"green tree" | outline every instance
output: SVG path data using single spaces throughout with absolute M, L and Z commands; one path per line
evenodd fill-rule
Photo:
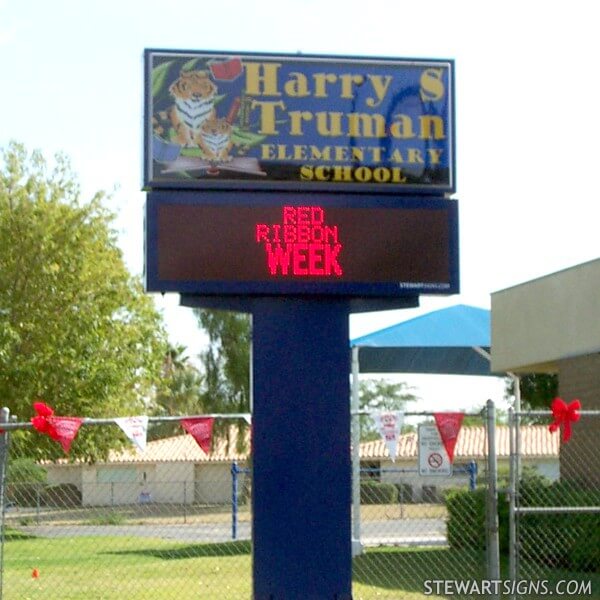
M 187 349 L 184 345 L 180 344 L 175 345 L 169 344 L 163 360 L 163 377 L 167 377 L 178 371 L 183 370 L 190 366 L 189 358 L 187 355 Z
M 39 151 L 28 154 L 23 146 L 12 142 L 0 156 L 0 399 L 21 421 L 32 417 L 32 401 L 41 399 L 54 408 L 56 414 L 86 417 L 124 416 L 143 411 L 152 388 L 159 375 L 166 345 L 161 318 L 139 280 L 128 273 L 118 246 L 113 214 L 104 207 L 106 195 L 100 192 L 88 201 L 82 200 L 79 186 L 64 155 L 57 155 L 53 168 L 49 166 Z M 121 438 L 116 427 L 82 427 L 70 455 L 93 460 L 105 455 Z M 34 458 L 63 456 L 58 444 L 37 433 L 24 432 L 13 437 L 21 452 Z
M 387 411 L 404 410 L 406 403 L 414 401 L 419 398 L 410 391 L 413 389 L 404 382 L 394 383 L 384 379 L 364 379 L 359 381 L 359 401 L 361 410 L 382 411 Z M 367 415 L 361 415 L 359 419 L 360 423 L 360 437 L 361 441 L 367 441 L 379 439 L 379 434 L 376 429 L 372 418 Z
M 533 373 L 529 374 L 524 374 L 519 376 L 521 399 L 521 405 L 523 410 L 549 410 L 552 401 L 558 394 L 558 376 L 555 374 L 543 373 Z M 505 383 L 506 395 L 514 395 L 515 389 L 515 383 L 513 378 L 506 378 Z
M 152 413 L 155 416 L 169 416 L 194 415 L 204 413 L 203 398 L 201 392 L 203 379 L 198 369 L 189 361 L 189 357 L 185 354 L 187 349 L 181 345 L 174 346 L 169 345 L 162 367 L 162 380 L 155 397 Z M 167 422 L 153 423 L 149 426 L 148 439 L 156 439 L 178 434 L 182 432 L 179 422 L 165 421 Z
M 249 315 L 227 311 L 203 310 L 195 310 L 199 324 L 208 334 L 208 348 L 200 355 L 204 368 L 204 384 L 203 405 L 207 412 L 222 413 L 244 413 L 250 411 L 250 362 L 251 328 Z M 225 420 L 217 420 L 215 424 L 215 435 L 227 436 L 230 425 L 235 424 Z M 239 421 L 238 445 L 241 450 L 244 442 L 245 421 Z

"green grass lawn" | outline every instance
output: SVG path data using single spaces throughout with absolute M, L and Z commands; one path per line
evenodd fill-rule
M 34 538 L 8 531 L 4 549 L 3 600 L 59 599 L 64 600 L 122 600 L 163 599 L 242 600 L 251 598 L 251 550 L 249 542 L 230 542 L 219 544 L 185 544 L 156 539 L 135 537 L 81 537 L 54 539 Z M 386 548 L 372 549 L 353 560 L 353 600 L 423 600 L 440 596 L 424 595 L 424 579 L 467 580 L 484 579 L 484 557 L 467 550 L 441 548 Z M 580 574 L 579 579 L 592 579 L 595 593 L 600 592 L 600 575 Z M 557 577 L 572 579 L 573 574 L 559 573 Z M 31 577 L 34 569 L 38 571 L 40 577 Z
M 10 539 L 6 541 L 4 551 L 4 573 L 3 600 L 50 599 L 112 600 L 171 599 L 201 598 L 206 600 L 239 599 L 251 598 L 251 571 L 250 544 L 246 542 L 233 542 L 224 544 L 188 545 L 153 539 L 118 537 L 79 537 L 56 539 Z M 38 569 L 39 577 L 31 577 L 34 569 Z

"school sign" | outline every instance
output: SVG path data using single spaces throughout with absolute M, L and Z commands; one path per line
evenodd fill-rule
M 145 56 L 146 81 L 145 156 L 144 182 L 145 188 L 248 189 L 406 193 L 444 195 L 455 191 L 453 92 L 453 62 L 449 60 L 409 60 L 329 57 L 301 55 L 263 55 L 147 50 Z
M 158 292 L 179 292 L 187 306 L 241 310 L 252 312 L 253 456 L 253 599 L 352 599 L 351 499 L 349 349 L 349 312 L 415 306 L 420 293 L 447 294 L 458 293 L 458 202 L 447 198 L 454 190 L 453 62 L 335 57 L 147 50 L 145 56 L 144 188 L 148 190 L 146 209 L 146 290 Z

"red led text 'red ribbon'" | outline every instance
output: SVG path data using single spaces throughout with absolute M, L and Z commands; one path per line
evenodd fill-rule
M 577 398 L 568 404 L 558 397 L 552 401 L 551 406 L 553 422 L 549 427 L 550 432 L 555 432 L 562 426 L 562 442 L 568 442 L 571 436 L 571 423 L 580 420 L 580 415 L 577 411 L 581 409 L 581 403 Z

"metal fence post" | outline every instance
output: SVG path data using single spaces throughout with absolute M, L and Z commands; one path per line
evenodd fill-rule
M 477 464 L 474 460 L 471 460 L 468 465 L 469 477 L 469 487 L 470 491 L 475 491 L 476 487 L 478 469 Z
M 360 407 L 359 392 L 359 346 L 352 346 L 352 364 L 351 402 L 352 460 L 352 534 L 353 554 L 362 554 L 361 533 L 360 481 L 360 420 L 359 411 Z
M 3 430 L 0 434 L 0 600 L 3 596 L 4 553 L 5 516 L 6 496 L 6 473 L 8 461 L 9 433 Z M 0 411 L 0 423 L 8 423 L 10 415 L 9 408 L 3 407 Z
M 486 423 L 487 427 L 488 449 L 488 492 L 487 511 L 488 547 L 487 551 L 488 561 L 488 578 L 491 580 L 500 580 L 499 552 L 499 528 L 497 498 L 497 462 L 496 447 L 495 424 L 495 406 L 493 400 L 488 400 L 486 405 L 487 409 L 486 413 L 487 415 Z
M 232 494 L 231 498 L 232 502 L 232 541 L 237 539 L 238 510 L 238 471 L 237 464 L 234 460 L 231 467 L 232 483 Z
M 187 482 L 185 479 L 183 482 L 183 518 L 184 524 L 187 524 Z
M 510 457 L 509 460 L 509 487 L 508 491 L 509 511 L 509 579 L 516 582 L 517 576 L 517 561 L 518 551 L 517 546 L 516 523 L 517 480 L 519 471 L 518 466 L 518 458 L 516 443 L 516 437 L 518 433 L 515 420 L 519 418 L 515 413 L 514 409 L 510 407 L 508 412 Z M 514 594 L 510 598 L 512 599 L 516 598 Z
M 37 482 L 35 486 L 36 492 L 36 524 L 38 525 L 40 524 L 41 508 L 41 496 L 43 489 L 43 484 L 38 483 Z

